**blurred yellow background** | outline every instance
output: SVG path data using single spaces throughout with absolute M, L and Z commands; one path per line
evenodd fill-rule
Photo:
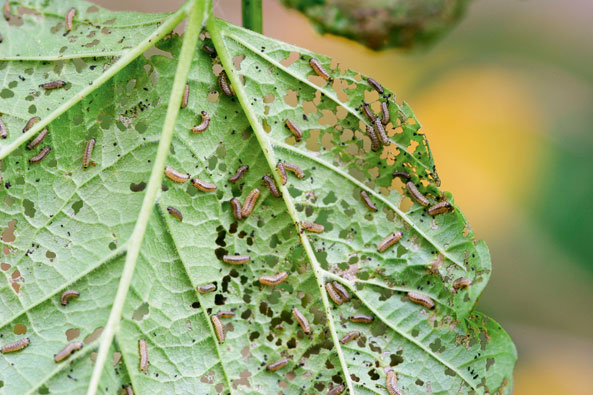
M 515 375 L 515 395 L 556 394 L 576 395 L 593 394 L 593 260 L 590 255 L 593 237 L 593 154 L 593 1 L 586 0 L 521 1 L 517 0 L 475 1 L 458 27 L 432 48 L 418 52 L 391 50 L 378 53 L 340 37 L 317 35 L 304 16 L 281 7 L 276 0 L 264 0 L 264 34 L 330 56 L 348 67 L 373 77 L 397 93 L 398 99 L 408 101 L 426 130 L 444 189 L 452 192 L 479 237 L 487 241 L 493 259 L 493 276 L 479 304 L 479 309 L 494 317 L 509 331 L 519 350 L 519 359 Z M 112 10 L 171 11 L 182 1 L 131 0 L 98 0 L 99 4 Z M 240 25 L 240 2 L 236 0 L 215 0 L 215 11 L 222 18 Z

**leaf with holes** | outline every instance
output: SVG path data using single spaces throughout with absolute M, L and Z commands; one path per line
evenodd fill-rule
M 10 40 L 23 39 L 39 24 L 53 35 L 60 15 L 75 7 L 79 16 L 68 36 L 85 40 L 94 26 L 113 20 L 111 35 L 134 36 L 129 48 L 118 47 L 113 37 L 59 59 L 60 33 L 19 61 L 14 53 L 0 53 L 0 78 L 3 82 L 0 110 L 8 135 L 0 144 L 2 186 L 0 193 L 1 270 L 4 284 L 0 287 L 0 383 L 6 393 L 113 393 L 128 385 L 137 393 L 323 393 L 343 385 L 352 393 L 387 393 L 389 384 L 398 386 L 404 393 L 511 393 L 516 350 L 509 337 L 497 323 L 472 309 L 490 276 L 490 257 L 485 243 L 477 241 L 450 193 L 441 193 L 436 169 L 422 127 L 406 103 L 396 103 L 392 91 L 377 92 L 365 77 L 326 58 L 212 18 L 208 2 L 191 0 L 174 14 L 158 16 L 131 15 L 92 9 L 85 3 L 69 0 L 57 6 L 31 1 L 20 25 L 10 26 Z M 381 103 L 388 105 L 384 130 L 389 143 L 373 152 L 363 102 L 373 114 L 381 114 Z M 168 33 L 187 16 L 189 32 L 182 37 Z M 429 207 L 446 200 L 452 205 L 445 213 L 429 215 Z M 49 131 L 43 142 L 30 150 L 26 147 L 45 127 Z M 67 81 L 64 87 L 46 91 L 38 85 L 55 80 Z M 428 208 L 411 199 L 410 190 L 429 199 Z M 70 343 L 77 351 L 61 360 L 59 352 Z M 28 132 L 21 131 L 32 115 L 41 118 Z M 393 246 L 378 248 L 384 239 L 397 231 Z M 149 57 L 140 55 L 155 42 L 159 52 Z M 411 185 L 392 175 L 397 171 L 409 174 Z M 42 160 L 30 162 L 47 146 L 52 148 Z M 11 353 L 10 344 L 20 339 L 25 347 Z M 233 178 L 240 167 L 249 166 L 239 180 Z M 216 55 L 200 49 L 205 45 L 215 49 Z M 96 56 L 96 48 L 104 48 L 107 55 Z M 187 103 L 183 100 L 186 81 L 189 91 Z M 209 31 L 198 35 L 203 22 Z

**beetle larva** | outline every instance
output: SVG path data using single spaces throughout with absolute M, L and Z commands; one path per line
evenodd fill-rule
M 389 122 L 390 117 L 389 114 L 388 106 L 387 102 L 381 102 L 381 109 L 382 113 L 381 122 L 383 125 L 387 125 Z
M 334 288 L 343 301 L 346 302 L 350 301 L 351 297 L 349 293 L 343 285 L 336 281 L 333 281 L 332 284 Z
M 6 21 L 9 21 L 11 17 L 10 6 L 10 0 L 6 0 L 4 6 L 3 11 L 4 17 Z
M 401 171 L 397 171 L 392 174 L 392 177 L 399 177 L 407 181 L 410 179 L 410 175 L 408 173 Z
M 89 165 L 91 160 L 92 154 L 96 140 L 95 138 L 91 138 L 91 139 L 87 141 L 83 155 L 83 158 L 82 165 L 84 169 L 87 169 Z
M 429 201 L 425 196 L 420 193 L 416 186 L 413 182 L 410 181 L 406 183 L 406 186 L 411 195 L 420 205 L 424 206 L 428 206 L 430 202 Z
M 235 95 L 233 88 L 228 79 L 227 72 L 223 71 L 219 74 L 218 79 L 219 87 L 226 96 L 231 97 Z
M 280 176 L 282 185 L 286 185 L 287 181 L 287 175 L 285 170 L 284 165 L 282 162 L 278 162 L 277 165 L 277 169 Z
M 370 210 L 375 212 L 376 210 L 377 212 L 377 208 L 370 199 L 366 191 L 362 190 L 361 189 L 360 195 L 363 202 L 366 207 Z
M 300 142 L 303 136 L 303 134 L 299 127 L 291 120 L 286 120 L 285 122 L 285 126 L 289 129 L 294 136 L 297 142 Z
M 371 150 L 375 152 L 379 150 L 381 145 L 377 136 L 375 130 L 373 126 L 367 125 L 367 133 L 371 141 Z
M 329 296 L 335 304 L 340 305 L 343 303 L 343 302 L 339 295 L 334 288 L 332 284 L 328 282 L 325 285 L 326 290 Z
M 274 179 L 269 175 L 266 175 L 262 177 L 262 179 L 270 191 L 272 195 L 276 197 L 280 197 L 281 195 L 276 186 Z
M 258 188 L 254 188 L 248 195 L 245 200 L 245 201 L 241 210 L 241 216 L 242 218 L 246 218 L 250 215 L 254 208 L 260 194 L 260 190 Z
M 3 346 L 2 346 L 1 350 L 2 354 L 10 353 L 14 352 L 19 351 L 27 347 L 30 343 L 30 339 L 27 337 L 18 340 L 12 343 L 7 344 Z
M 371 110 L 367 103 L 363 102 L 362 106 L 364 115 L 365 115 L 369 122 L 374 123 L 375 117 L 375 116 Z
M 316 74 L 326 80 L 331 82 L 333 80 L 329 73 L 325 70 L 321 63 L 316 59 L 314 58 L 310 58 L 309 63 L 311 67 L 312 67 Z
M 73 290 L 65 290 L 67 291 L 63 292 L 60 299 L 62 306 L 66 306 L 71 298 L 79 297 L 80 295 L 81 294 L 77 291 Z
M 8 134 L 7 128 L 5 124 L 4 123 L 0 117 L 0 138 L 5 139 L 7 138 Z
M 396 243 L 402 238 L 403 234 L 401 231 L 397 231 L 389 235 L 378 244 L 377 248 L 378 252 L 383 252 Z
M 189 174 L 180 172 L 167 165 L 164 169 L 164 173 L 166 177 L 175 182 L 182 183 L 188 181 L 190 177 Z
M 45 159 L 50 152 L 51 151 L 51 147 L 49 146 L 45 146 L 40 152 L 40 153 L 32 158 L 29 159 L 29 162 L 32 163 L 38 163 Z
M 367 81 L 379 94 L 383 94 L 384 93 L 384 89 L 383 88 L 377 81 L 372 78 L 368 77 Z
M 134 395 L 134 393 L 131 385 L 122 385 L 122 393 L 125 395 Z
M 360 314 L 356 314 L 351 316 L 350 315 L 349 320 L 352 322 L 363 323 L 368 324 L 372 323 L 374 321 L 374 317 L 369 315 Z
M 211 315 L 211 321 L 213 325 L 218 339 L 221 344 L 224 343 L 225 339 L 225 333 L 224 328 L 219 316 L 215 314 Z
M 407 293 L 409 300 L 415 303 L 420 304 L 424 306 L 429 309 L 430 309 L 434 308 L 435 304 L 433 300 L 429 297 L 423 294 L 411 291 Z
M 212 192 L 216 190 L 217 189 L 216 185 L 209 183 L 208 183 L 197 178 L 193 178 L 192 180 L 191 178 L 191 183 L 193 186 L 201 191 L 206 192 Z
M 250 256 L 244 255 L 246 256 L 236 255 L 224 255 L 223 258 L 223 262 L 230 264 L 238 265 L 240 264 L 244 264 L 250 261 Z
M 32 128 L 34 124 L 41 120 L 41 118 L 37 116 L 30 118 L 23 129 L 23 133 L 27 132 L 28 130 Z
M 311 328 L 309 323 L 306 317 L 295 307 L 292 308 L 292 313 L 295 318 L 301 327 L 304 333 L 306 334 L 310 334 L 311 332 Z
M 390 145 L 391 143 L 388 136 L 387 135 L 380 118 L 378 116 L 374 121 L 375 130 L 376 130 L 383 145 L 386 146 Z
M 447 212 L 451 207 L 451 204 L 447 201 L 442 201 L 428 208 L 428 214 L 432 216 L 433 216 Z
M 65 23 L 66 31 L 68 32 L 72 30 L 73 26 L 73 19 L 76 14 L 76 10 L 75 8 L 71 8 L 67 13 L 65 19 Z
M 395 372 L 392 367 L 386 367 L 384 370 L 386 374 L 386 386 L 388 391 L 390 395 L 402 395 L 402 391 L 400 389 L 397 385 L 397 377 Z
M 221 318 L 230 318 L 235 316 L 236 315 L 235 312 L 231 311 L 223 311 L 216 314 Z
M 195 126 L 191 129 L 193 133 L 201 133 L 207 130 L 209 126 L 210 122 L 210 117 L 207 112 L 203 111 L 201 111 L 202 122 L 198 125 Z
M 273 363 L 271 363 L 266 366 L 266 370 L 272 372 L 274 372 L 284 367 L 288 364 L 289 360 L 285 358 L 283 359 L 282 359 Z
M 321 233 L 325 230 L 323 225 L 308 221 L 301 221 L 301 225 L 304 230 L 315 233 Z
M 345 389 L 345 386 L 342 384 L 335 386 L 328 391 L 328 395 L 338 395 L 342 394 Z
M 236 198 L 232 198 L 230 201 L 233 211 L 234 218 L 237 220 L 241 220 L 242 218 L 242 213 L 241 215 L 242 210 L 240 201 Z
M 249 166 L 247 165 L 243 165 L 239 167 L 236 172 L 233 176 L 229 178 L 229 182 L 234 183 L 240 180 L 249 169 Z
M 206 44 L 205 43 L 202 47 L 203 50 L 213 58 L 215 58 L 217 55 L 216 50 L 212 47 Z
M 138 340 L 139 358 L 139 369 L 146 374 L 148 369 L 149 362 L 148 349 L 146 339 L 142 338 Z
M 212 283 L 208 284 L 207 284 L 199 286 L 196 288 L 197 290 L 200 294 L 204 294 L 209 293 L 215 291 L 217 287 L 216 284 Z
M 360 335 L 361 334 L 359 331 L 355 330 L 348 333 L 341 338 L 340 341 L 341 344 L 346 344 L 353 340 L 357 339 Z
M 290 171 L 294 174 L 295 174 L 297 178 L 301 179 L 305 177 L 305 174 L 301 168 L 295 164 L 294 164 L 287 162 L 283 163 L 284 169 Z
M 177 209 L 173 207 L 170 206 L 166 208 L 169 213 L 180 221 L 183 221 L 183 216 L 181 212 Z
M 60 351 L 56 354 L 54 354 L 54 360 L 57 364 L 58 363 L 66 359 L 72 354 L 77 351 L 78 351 L 83 348 L 83 343 L 81 342 L 72 342 L 67 345 Z
M 181 108 L 183 108 L 187 107 L 189 99 L 190 89 L 189 85 L 190 84 L 186 83 L 184 90 L 183 96 L 182 97 Z
M 285 281 L 288 276 L 288 272 L 282 272 L 272 276 L 261 276 L 259 279 L 260 284 L 264 285 L 275 286 L 280 284 L 284 281 Z
M 45 83 L 39 85 L 39 87 L 44 89 L 47 90 L 51 90 L 61 88 L 65 86 L 66 84 L 66 82 L 62 80 L 55 80 L 57 81 L 53 81 Z
M 472 283 L 472 282 L 469 278 L 461 277 L 460 277 L 453 282 L 453 288 L 456 290 L 468 288 Z
M 31 150 L 38 146 L 46 137 L 48 134 L 48 130 L 47 128 L 43 130 L 29 143 L 26 148 L 29 150 Z
M 3 38 L 1 34 L 0 35 L 0 43 L 4 42 L 3 41 Z

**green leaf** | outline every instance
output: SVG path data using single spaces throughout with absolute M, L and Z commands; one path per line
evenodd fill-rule
M 219 57 L 214 59 L 201 50 L 194 50 L 202 2 L 190 2 L 116 60 L 108 56 L 96 61 L 112 65 L 101 74 L 65 73 L 78 59 L 46 61 L 0 60 L 0 77 L 14 96 L 0 96 L 0 111 L 9 131 L 9 140 L 0 141 L 2 188 L 0 194 L 1 271 L 4 277 L 0 290 L 0 343 L 4 345 L 27 335 L 32 342 L 25 350 L 0 356 L 0 380 L 6 393 L 112 393 L 131 383 L 136 393 L 278 393 L 322 393 L 342 382 L 354 393 L 386 393 L 384 368 L 393 365 L 404 393 L 511 393 L 516 350 L 502 327 L 472 308 L 490 277 L 490 259 L 486 244 L 477 241 L 459 209 L 432 218 L 419 204 L 413 204 L 391 172 L 405 170 L 433 203 L 440 195 L 434 162 L 420 124 L 406 104 L 390 103 L 391 145 L 372 153 L 359 106 L 364 99 L 377 111 L 379 97 L 360 74 L 347 70 L 327 58 L 211 18 L 207 22 L 211 38 L 198 38 L 216 47 Z M 165 164 L 218 186 L 210 194 L 162 177 Z M 48 124 L 49 134 L 44 143 L 53 149 L 39 165 L 27 162 L 40 150 L 27 151 L 22 136 L 31 137 Z M 242 201 L 255 186 L 262 191 L 252 214 L 245 220 L 235 221 L 229 200 L 235 196 Z M 325 281 L 340 281 L 353 294 L 353 300 L 336 307 L 324 291 Z M 297 164 L 306 172 L 302 180 L 291 174 L 283 187 L 275 168 L 278 159 Z M 209 316 L 230 309 L 237 315 L 223 320 L 227 340 L 219 343 Z M 52 356 L 71 341 L 83 341 L 84 347 L 65 362 L 55 363 Z M 334 77 L 332 85 L 315 77 L 307 60 L 314 55 Z M 29 116 L 23 102 L 38 106 L 42 120 L 24 136 L 21 130 Z M 409 301 L 405 293 L 411 289 L 430 296 L 437 305 L 432 311 Z M 221 93 L 216 78 L 223 65 L 238 96 L 230 98 Z M 375 246 L 396 229 L 405 233 L 400 242 L 380 255 Z M 147 340 L 150 365 L 145 375 L 139 368 L 138 339 Z M 166 33 L 191 10 L 186 40 Z M 288 271 L 288 280 L 274 287 L 260 285 L 258 277 Z M 97 139 L 91 158 L 95 165 L 83 170 L 81 161 L 87 139 Z M 312 335 L 307 337 L 290 312 L 296 306 L 311 323 Z M 303 220 L 324 224 L 324 233 L 303 233 L 294 224 Z M 267 173 L 275 178 L 283 197 L 273 197 L 260 180 Z M 73 86 L 43 93 L 38 84 L 59 78 Z M 220 259 L 227 254 L 251 255 L 250 263 L 230 266 Z M 283 124 L 287 118 L 297 123 L 305 135 L 298 144 Z M 212 120 L 206 133 L 191 133 L 205 110 Z M 452 282 L 463 275 L 474 282 L 468 289 L 453 293 Z M 160 53 L 149 58 L 132 56 L 143 52 L 156 36 Z M 376 320 L 370 325 L 348 322 L 349 315 L 372 314 Z M 291 361 L 284 369 L 269 373 L 264 366 L 284 357 Z M 232 185 L 228 178 L 243 164 L 251 166 L 242 180 Z M 179 109 L 186 73 L 191 92 L 188 107 Z M 66 306 L 60 305 L 60 294 L 70 288 L 81 293 Z M 379 210 L 371 213 L 360 201 L 359 192 L 365 190 Z M 355 328 L 363 336 L 343 346 L 338 339 Z M 217 291 L 199 295 L 195 287 L 215 282 Z M 167 212 L 169 206 L 182 212 L 182 222 Z M 104 17 L 119 20 L 122 14 L 100 11 Z M 434 260 L 442 262 L 435 274 L 427 270 Z M 25 81 L 18 79 L 29 67 L 35 70 Z M 41 24 L 51 12 L 40 6 Z M 64 10 L 82 3 L 72 1 L 63 3 Z M 93 81 L 92 90 L 81 87 Z

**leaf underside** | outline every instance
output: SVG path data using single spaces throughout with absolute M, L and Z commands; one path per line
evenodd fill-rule
M 491 268 L 487 247 L 475 237 L 459 209 L 434 217 L 407 196 L 401 182 L 390 175 L 397 170 L 409 172 L 415 184 L 434 204 L 441 195 L 433 159 L 420 125 L 407 105 L 390 101 L 390 124 L 386 127 L 393 143 L 376 153 L 371 151 L 360 106 L 364 99 L 377 114 L 381 98 L 360 75 L 324 57 L 219 21 L 225 45 L 217 51 L 228 51 L 251 102 L 249 109 L 221 93 L 217 84 L 220 62 L 197 50 L 189 75 L 190 97 L 188 106 L 180 111 L 168 160 L 169 166 L 218 186 L 211 194 L 165 179 L 151 217 L 111 353 L 114 357 L 104 368 L 99 390 L 110 394 L 131 383 L 136 393 L 321 393 L 348 380 L 356 393 L 386 393 L 384 367 L 394 366 L 403 393 L 511 392 L 516 351 L 509 337 L 497 323 L 472 309 L 488 280 Z M 1 162 L 0 217 L 1 246 L 0 341 L 3 345 L 27 335 L 32 343 L 20 352 L 0 356 L 0 382 L 5 393 L 85 393 L 90 378 L 98 340 L 113 303 L 125 257 L 126 246 L 138 216 L 166 112 L 181 39 L 171 34 L 157 44 L 161 54 L 137 59 L 50 124 L 45 144 L 53 147 L 49 156 L 38 165 L 27 161 L 39 151 L 20 147 Z M 0 112 L 10 134 L 0 142 L 0 150 L 16 138 L 30 116 L 44 117 L 107 70 L 123 50 L 119 41 L 125 36 L 131 46 L 150 34 L 166 16 L 109 12 L 78 1 L 51 2 L 25 1 L 20 25 L 0 20 L 0 82 Z M 326 232 L 308 236 L 315 256 L 307 255 L 284 199 L 273 197 L 260 180 L 272 172 L 245 112 L 258 116 L 275 159 L 298 164 L 307 175 L 301 180 L 289 174 L 288 197 L 295 205 L 298 218 L 323 224 Z M 317 279 L 337 278 L 355 294 L 352 302 L 330 307 L 338 338 L 357 328 L 363 335 L 345 346 L 333 341 Z M 229 202 L 233 196 L 243 200 L 255 186 L 263 190 L 251 217 L 237 223 Z M 209 316 L 222 310 L 235 310 L 236 317 L 223 320 L 228 339 L 218 344 Z M 74 339 L 86 345 L 64 363 L 56 364 L 52 356 Z M 434 311 L 410 302 L 405 293 L 412 290 L 428 295 L 437 303 Z M 396 229 L 405 233 L 400 242 L 380 255 L 375 246 Z M 146 375 L 139 370 L 138 339 L 147 339 L 150 364 Z M 335 78 L 331 84 L 317 77 L 307 62 L 313 55 Z M 277 287 L 261 286 L 258 277 L 286 271 L 291 275 Z M 296 305 L 311 322 L 312 336 L 305 335 L 290 312 Z M 70 7 L 79 9 L 72 33 L 63 37 L 63 16 Z M 227 265 L 220 260 L 226 254 L 249 254 L 252 260 L 246 265 Z M 94 28 L 99 42 L 91 47 L 71 45 L 63 52 L 64 39 L 86 41 Z M 87 139 L 97 140 L 88 171 L 80 164 Z M 201 110 L 211 115 L 208 131 L 196 135 L 189 130 L 200 122 Z M 285 119 L 295 120 L 305 135 L 298 143 L 284 126 Z M 376 316 L 372 325 L 350 323 L 347 317 L 358 312 Z M 65 88 L 44 92 L 38 85 L 58 78 L 68 82 Z M 81 296 L 62 307 L 59 296 L 66 288 L 79 291 Z M 243 163 L 251 166 L 245 177 L 234 185 L 227 180 Z M 272 374 L 264 366 L 283 357 L 291 359 L 288 366 Z M 473 283 L 469 289 L 453 293 L 452 281 L 467 276 Z M 365 189 L 379 210 L 371 213 L 362 203 L 358 194 Z M 200 296 L 194 287 L 215 281 L 217 291 Z M 28 39 L 41 27 L 45 33 L 41 45 Z M 166 212 L 169 205 L 183 212 L 182 223 Z M 433 261 L 442 262 L 435 273 L 427 269 Z M 73 59 L 45 60 L 64 53 Z M 338 351 L 344 355 L 345 366 L 339 362 Z M 107 21 L 110 31 L 101 37 Z M 99 48 L 109 56 L 95 54 Z

